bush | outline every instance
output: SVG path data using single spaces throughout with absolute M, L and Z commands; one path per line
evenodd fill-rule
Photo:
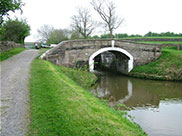
M 10 19 L 3 24 L 1 30 L 2 28 L 0 35 L 1 40 L 0 38 L 0 40 L 7 41 L 13 41 L 17 43 L 24 44 L 24 40 L 26 36 L 27 37 L 29 34 L 30 36 L 30 27 L 27 23 L 26 20 L 18 20 L 17 18 L 14 20 Z

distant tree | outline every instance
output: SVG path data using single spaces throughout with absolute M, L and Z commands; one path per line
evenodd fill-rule
M 172 32 L 165 32 L 159 33 L 149 32 L 147 33 L 143 36 L 148 37 L 155 37 L 153 36 L 160 37 L 168 37 L 169 36 L 174 37 L 178 37 L 182 36 L 182 34 L 181 33 L 177 34 Z
M 45 25 L 47 24 L 43 25 L 37 30 L 39 39 L 39 41 L 43 41 L 41 42 L 45 41 L 48 42 L 50 37 L 51 32 L 53 32 L 54 28 L 53 26 L 49 25 Z
M 161 36 L 180 36 L 180 34 L 176 34 L 172 32 L 165 32 L 158 34 Z
M 83 39 L 83 36 L 77 31 L 71 30 L 70 32 L 69 30 L 70 36 L 70 38 L 68 39 L 72 40 L 79 39 Z
M 116 8 L 115 4 L 111 1 L 107 0 L 92 0 L 91 4 L 95 10 L 100 16 L 103 21 L 103 25 L 106 29 L 107 30 L 108 30 L 110 34 L 110 38 L 114 37 L 113 36 L 113 31 L 116 29 L 123 23 L 124 19 L 123 19 L 116 15 Z
M 71 18 L 72 20 L 71 26 L 73 30 L 74 31 L 75 31 L 81 34 L 85 39 L 89 37 L 93 32 L 97 25 L 98 24 L 94 21 L 93 21 L 89 10 L 85 8 L 79 8 L 78 11 L 78 13 Z
M 146 37 L 154 36 L 153 35 L 153 33 L 149 31 L 149 32 L 144 35 Z
M 99 39 L 101 38 L 97 35 L 92 36 L 93 39 Z
M 69 38 L 69 34 L 70 36 L 69 30 L 65 29 L 55 29 L 52 31 L 51 32 L 49 35 L 49 37 L 47 43 L 48 44 L 57 44 L 61 42 L 62 41 L 70 39 Z
M 128 37 L 130 35 L 123 33 L 125 34 L 120 33 L 119 34 L 115 34 L 115 36 L 113 37 L 117 38 L 121 38 Z
M 135 37 L 142 37 L 142 35 L 135 34 L 129 35 L 126 33 L 119 33 L 114 35 L 111 37 L 116 38 L 122 38 Z M 97 35 L 92 37 L 92 38 L 99 39 L 103 39 L 110 38 L 110 34 L 103 34 L 101 35 L 99 36 L 101 37 L 97 36 Z
M 136 34 L 131 34 L 133 35 L 128 35 L 128 37 L 142 37 L 142 35 Z
M 103 34 L 99 37 L 102 39 L 110 38 L 110 34 Z M 112 39 L 114 36 L 115 35 L 112 35 Z
M 29 34 L 30 36 L 30 27 L 27 23 L 26 20 L 19 20 L 17 19 L 13 20 L 9 19 L 9 20 L 3 23 L 2 28 L 2 32 L 0 38 L 1 36 L 1 40 L 8 41 L 15 41 L 13 42 L 24 44 L 24 40 L 26 36 L 27 37 Z
M 1 26 L 4 20 L 4 16 L 8 16 L 9 11 L 15 12 L 17 10 L 21 10 L 21 9 L 24 4 L 21 0 L 0 0 L 0 26 Z

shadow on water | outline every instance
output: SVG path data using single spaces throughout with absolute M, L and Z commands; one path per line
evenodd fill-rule
M 111 73 L 106 73 L 100 77 L 97 87 L 92 91 L 97 97 L 107 99 L 110 106 L 114 106 L 120 104 L 124 104 L 132 109 L 131 111 L 128 111 L 128 114 L 134 117 L 134 121 L 138 123 L 149 135 L 163 135 L 165 136 L 170 135 L 177 136 L 182 134 L 182 117 L 181 119 L 182 111 L 182 83 L 180 82 L 159 81 L 139 79 L 133 78 Z

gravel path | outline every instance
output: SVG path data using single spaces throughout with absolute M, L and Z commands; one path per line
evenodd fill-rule
M 29 77 L 29 70 L 31 61 L 38 55 L 38 51 L 36 50 L 27 50 L 6 60 L 0 63 L 1 67 L 0 76 L 0 86 L 1 84 L 0 92 L 1 90 L 0 99 L 1 99 L 0 104 L 1 121 L 0 136 L 25 136 L 29 122 L 29 81 L 28 83 Z

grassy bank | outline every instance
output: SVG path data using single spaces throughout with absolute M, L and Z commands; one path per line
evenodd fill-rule
M 32 64 L 31 72 L 30 87 L 30 93 L 31 113 L 32 121 L 30 127 L 30 131 L 29 135 L 38 136 L 86 136 L 84 135 L 92 136 L 101 135 L 105 136 L 110 135 L 121 135 L 126 136 L 145 135 L 139 126 L 130 122 L 130 121 L 123 117 L 123 111 L 116 111 L 110 108 L 104 103 L 95 97 L 88 91 L 78 85 L 84 84 L 88 84 L 82 87 L 87 87 L 97 79 L 94 77 L 87 73 L 81 73 L 81 71 L 76 71 L 66 68 L 57 66 L 49 62 L 37 59 L 35 59 Z M 82 76 L 88 74 L 88 76 L 84 78 Z M 72 81 L 75 80 L 76 82 Z
M 163 48 L 162 50 L 162 54 L 159 59 L 153 62 L 142 66 L 138 66 L 133 69 L 130 74 L 131 76 L 145 78 L 151 79 L 168 80 L 182 80 L 182 51 L 180 50 L 176 50 L 175 46 L 170 48 Z
M 0 54 L 0 61 L 3 61 L 21 52 L 27 49 L 25 48 L 13 48 L 13 49 L 6 51 Z
M 74 81 L 75 83 L 83 88 L 88 89 L 93 85 L 95 84 L 98 78 L 93 74 L 86 71 L 79 70 L 75 70 L 71 68 L 65 67 L 61 66 L 63 67 L 60 67 L 61 71 L 68 77 Z

